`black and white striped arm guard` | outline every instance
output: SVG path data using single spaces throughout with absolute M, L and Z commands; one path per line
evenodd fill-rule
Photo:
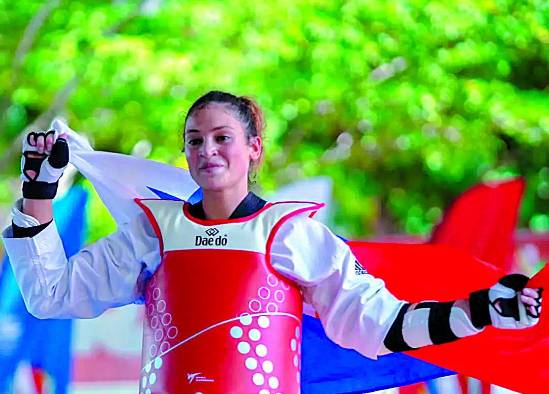
M 426 301 L 414 304 L 405 304 L 400 310 L 385 338 L 379 354 L 384 354 L 392 352 L 399 352 L 411 350 L 434 344 L 441 344 L 451 342 L 460 338 L 476 334 L 483 330 L 473 326 L 470 316 L 468 299 L 449 302 Z

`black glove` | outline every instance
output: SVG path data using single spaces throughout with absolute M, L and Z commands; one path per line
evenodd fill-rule
M 56 194 L 59 180 L 69 161 L 69 147 L 64 135 L 59 136 L 59 133 L 55 130 L 51 130 L 47 132 L 32 132 L 27 135 L 23 142 L 23 150 L 21 162 L 21 178 L 23 181 L 22 189 L 24 198 L 33 199 L 53 199 Z M 46 141 L 52 141 L 51 151 L 47 151 Z M 43 142 L 44 148 L 39 151 L 37 144 Z
M 511 274 L 503 277 L 495 285 L 490 288 L 471 293 L 469 301 L 473 325 L 479 329 L 490 324 L 497 328 L 518 329 L 530 327 L 538 323 L 541 310 L 541 297 L 542 289 L 538 289 L 538 297 L 534 299 L 537 305 L 526 305 L 521 299 L 522 291 L 527 285 L 529 278 L 521 274 Z

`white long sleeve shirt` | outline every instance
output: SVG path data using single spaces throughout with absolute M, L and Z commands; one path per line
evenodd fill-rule
M 11 226 L 3 231 L 3 240 L 29 312 L 40 318 L 94 318 L 109 308 L 133 303 L 142 297 L 144 278 L 155 272 L 160 263 L 159 242 L 146 216 L 142 213 L 129 223 L 120 227 L 118 231 L 83 249 L 67 261 L 61 241 L 54 222 L 32 238 L 14 238 Z M 310 304 L 319 315 L 327 336 L 342 347 L 355 349 L 367 357 L 374 358 L 383 350 L 383 341 L 404 302 L 397 299 L 387 290 L 382 280 L 354 268 L 356 260 L 348 246 L 324 225 L 310 218 L 296 217 L 285 222 L 274 237 L 271 252 L 272 267 L 286 277 L 294 281 L 301 289 L 306 303 Z M 31 218 L 14 208 L 14 222 L 27 227 L 34 224 Z

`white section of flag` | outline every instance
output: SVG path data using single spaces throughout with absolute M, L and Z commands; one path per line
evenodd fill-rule
M 84 137 L 71 129 L 61 119 L 55 119 L 51 126 L 60 134 L 66 134 L 70 149 L 70 161 L 93 185 L 101 199 L 115 220 L 119 225 L 128 222 L 142 210 L 134 203 L 133 198 L 158 198 L 156 194 L 151 191 L 148 187 L 156 189 L 184 200 L 188 199 L 198 188 L 187 170 L 162 163 L 132 156 L 116 153 L 95 151 Z M 293 200 L 323 202 L 329 206 L 331 202 L 332 192 L 332 184 L 331 179 L 324 177 L 317 177 L 296 182 L 285 186 L 269 197 L 269 201 Z M 324 208 L 317 215 L 316 219 L 325 223 L 328 217 L 328 209 Z
M 85 139 L 57 118 L 52 124 L 53 128 L 61 134 L 66 133 L 70 149 L 70 161 L 93 185 L 101 199 L 115 220 L 119 225 L 127 222 L 141 211 L 132 199 L 137 198 L 156 198 L 159 197 L 147 187 L 151 187 L 185 200 L 189 198 L 198 187 L 191 177 L 188 171 L 162 163 L 122 154 L 109 152 L 95 151 Z

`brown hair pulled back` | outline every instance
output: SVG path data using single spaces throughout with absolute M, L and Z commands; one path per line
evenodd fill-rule
M 252 137 L 263 137 L 263 131 L 265 127 L 264 117 L 262 111 L 257 103 L 252 98 L 244 96 L 236 96 L 230 93 L 219 91 L 209 91 L 194 102 L 189 109 L 185 118 L 185 126 L 189 118 L 196 112 L 206 107 L 212 103 L 226 104 L 233 112 L 242 123 L 248 140 Z M 258 167 L 261 162 L 263 156 L 263 152 L 259 159 L 255 162 L 250 163 L 250 168 L 249 181 L 253 184 L 253 178 Z
M 251 98 L 244 96 L 236 96 L 230 93 L 219 91 L 210 91 L 196 100 L 189 109 L 185 119 L 185 125 L 188 119 L 196 112 L 204 108 L 209 104 L 214 103 L 227 104 L 238 117 L 243 124 L 248 138 L 254 136 L 262 137 L 263 130 L 265 126 L 263 114 L 257 103 Z

